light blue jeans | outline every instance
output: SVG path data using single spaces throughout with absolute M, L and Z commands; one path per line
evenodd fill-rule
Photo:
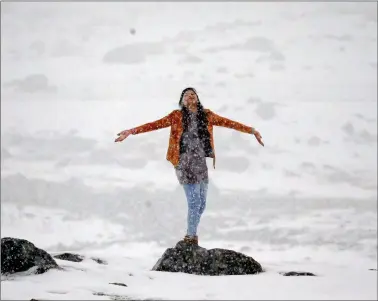
M 208 184 L 202 181 L 198 184 L 182 184 L 186 195 L 188 205 L 187 228 L 187 236 L 193 236 L 197 235 L 197 230 L 200 220 L 201 216 L 205 210 L 208 186 Z

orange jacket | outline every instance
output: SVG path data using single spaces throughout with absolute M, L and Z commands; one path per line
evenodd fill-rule
M 181 136 L 183 132 L 182 119 L 182 112 L 179 110 L 173 110 L 170 114 L 166 116 L 161 119 L 151 122 L 142 125 L 134 128 L 131 131 L 133 135 L 144 133 L 160 129 L 162 128 L 171 127 L 168 150 L 167 152 L 166 159 L 171 162 L 175 166 L 177 166 L 179 162 L 180 152 L 180 142 Z M 213 133 L 213 126 L 220 126 L 236 130 L 241 132 L 248 133 L 252 134 L 252 127 L 248 126 L 232 120 L 220 116 L 208 109 L 204 109 L 207 114 L 208 122 L 208 130 L 210 134 L 210 139 L 211 145 L 213 149 L 213 164 L 215 169 L 215 153 Z

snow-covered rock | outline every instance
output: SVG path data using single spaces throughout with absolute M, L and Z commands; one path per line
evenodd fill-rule
M 187 243 L 183 240 L 178 242 L 174 248 L 168 248 L 152 269 L 155 271 L 182 272 L 192 274 L 213 276 L 220 275 L 242 275 L 255 274 L 263 272 L 262 265 L 252 258 L 241 253 L 232 250 L 216 248 L 208 250 L 198 245 Z
M 41 274 L 53 268 L 58 268 L 58 265 L 52 257 L 52 256 L 45 251 L 36 247 L 34 244 L 26 240 L 16 238 L 6 237 L 1 239 L 1 274 L 11 274 L 19 272 L 24 272 L 29 271 L 34 268 L 31 272 L 37 274 Z

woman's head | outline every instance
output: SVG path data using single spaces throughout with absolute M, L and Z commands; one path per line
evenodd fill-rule
M 196 91 L 194 88 L 190 87 L 186 88 L 182 91 L 179 103 L 180 108 L 192 108 L 197 107 L 197 106 L 200 102 Z

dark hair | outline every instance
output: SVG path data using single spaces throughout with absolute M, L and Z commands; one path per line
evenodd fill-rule
M 181 109 L 183 117 L 182 119 L 184 132 L 187 130 L 189 118 L 189 110 L 183 104 L 183 99 L 185 92 L 191 90 L 196 94 L 197 98 L 197 121 L 198 131 L 199 137 L 202 142 L 204 149 L 206 157 L 211 157 L 213 152 L 210 140 L 210 134 L 208 130 L 208 122 L 207 115 L 200 101 L 197 93 L 195 89 L 191 87 L 188 87 L 183 90 L 180 97 L 179 106 Z M 182 139 L 180 142 L 180 153 L 183 153 L 185 151 L 182 144 Z

